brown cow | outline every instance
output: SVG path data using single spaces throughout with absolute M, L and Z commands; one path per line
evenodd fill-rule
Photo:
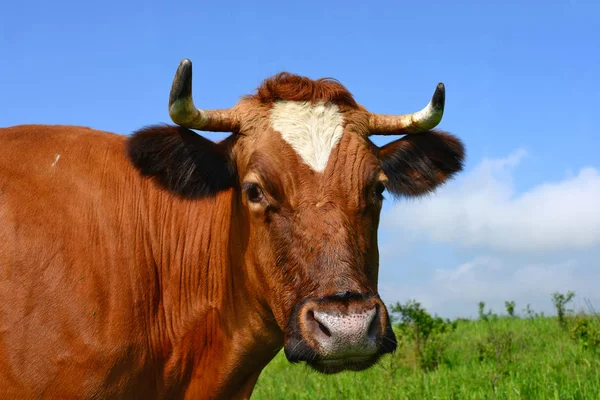
M 386 309 L 377 293 L 378 269 L 377 231 L 384 189 L 396 197 L 427 194 L 463 168 L 463 144 L 450 134 L 432 130 L 442 118 L 445 90 L 440 84 L 428 107 L 412 115 L 387 116 L 368 113 L 341 84 L 333 80 L 315 80 L 284 73 L 266 80 L 254 95 L 244 97 L 230 110 L 198 111 L 191 100 L 191 62 L 183 60 L 174 79 L 169 112 L 178 126 L 151 126 L 125 136 L 80 127 L 32 125 L 0 129 L 0 398 L 248 398 L 262 369 L 283 346 L 290 362 L 304 362 L 322 373 L 365 369 L 397 347 Z M 371 134 L 398 135 L 411 133 L 378 149 L 368 138 Z M 220 143 L 210 141 L 188 129 L 233 132 Z

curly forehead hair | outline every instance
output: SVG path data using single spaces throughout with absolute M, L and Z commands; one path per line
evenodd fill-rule
M 282 72 L 265 80 L 256 90 L 255 94 L 247 96 L 245 98 L 256 99 L 263 103 L 272 103 L 278 101 L 299 101 L 333 103 L 351 108 L 360 108 L 349 91 L 338 81 L 332 78 L 323 78 L 316 80 L 286 72 Z

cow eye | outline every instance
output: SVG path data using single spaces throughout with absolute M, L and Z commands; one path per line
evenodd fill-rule
M 382 200 L 383 198 L 383 193 L 385 190 L 385 186 L 382 182 L 378 182 L 375 187 L 375 193 L 378 199 Z
M 264 194 L 262 190 L 258 184 L 254 183 L 246 183 L 244 186 L 246 192 L 247 200 L 253 203 L 258 203 L 262 202 L 264 198 Z

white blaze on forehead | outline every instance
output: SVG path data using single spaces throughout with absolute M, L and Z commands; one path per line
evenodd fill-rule
M 343 116 L 336 104 L 312 103 L 306 102 L 282 101 L 274 104 L 271 111 L 270 120 L 272 128 L 280 133 L 282 137 L 312 169 L 321 173 L 326 167 L 331 151 L 340 140 L 343 133 Z

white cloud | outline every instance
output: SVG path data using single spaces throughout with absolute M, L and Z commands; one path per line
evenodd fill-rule
M 494 251 L 541 252 L 590 248 L 600 244 L 600 172 L 594 168 L 583 168 L 579 172 L 560 181 L 539 184 L 522 193 L 516 192 L 511 176 L 526 155 L 525 150 L 518 150 L 503 159 L 485 159 L 472 171 L 465 173 L 456 180 L 429 197 L 414 201 L 397 203 L 382 220 L 384 230 L 414 234 L 439 242 L 443 242 L 468 247 L 486 248 Z
M 420 200 L 397 202 L 382 216 L 380 294 L 386 303 L 416 299 L 430 311 L 446 317 L 476 316 L 478 302 L 483 301 L 496 312 L 504 313 L 504 301 L 515 300 L 519 311 L 529 304 L 538 312 L 554 313 L 551 297 L 553 292 L 576 291 L 575 308 L 585 308 L 584 298 L 588 298 L 600 311 L 600 292 L 596 289 L 600 278 L 600 181 L 600 171 L 589 166 L 556 181 L 540 183 L 518 192 L 512 179 L 527 156 L 525 150 L 518 150 L 504 158 L 484 160 L 433 195 Z
M 494 312 L 504 314 L 505 310 L 504 302 L 512 300 L 516 302 L 516 309 L 519 313 L 529 303 L 535 311 L 554 314 L 551 296 L 554 291 L 565 293 L 569 290 L 575 291 L 576 297 L 572 305 L 576 310 L 587 307 L 584 299 L 588 299 L 600 310 L 600 295 L 597 290 L 597 283 L 600 279 L 600 270 L 592 263 L 571 260 L 550 264 L 525 263 L 516 265 L 501 258 L 484 256 L 476 258 L 453 269 L 436 269 L 429 281 L 420 285 L 412 285 L 382 284 L 380 292 L 387 304 L 397 301 L 403 302 L 413 297 L 431 312 L 447 317 L 473 317 L 477 315 L 477 308 L 479 301 L 485 301 L 487 309 L 491 308 Z

